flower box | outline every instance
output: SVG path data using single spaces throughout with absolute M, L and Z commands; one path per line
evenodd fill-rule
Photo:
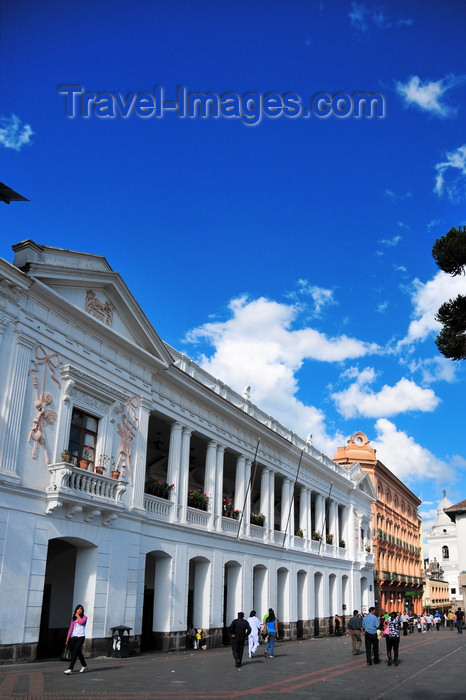
M 169 499 L 170 493 L 174 487 L 174 484 L 168 484 L 168 482 L 158 480 L 151 478 L 146 481 L 145 486 L 145 493 L 166 499 Z
M 200 489 L 196 489 L 188 492 L 188 506 L 194 508 L 206 511 L 209 501 L 209 496 Z
M 262 526 L 264 525 L 265 519 L 265 515 L 261 514 L 262 513 L 257 514 L 251 513 L 250 518 L 250 523 L 255 525 Z

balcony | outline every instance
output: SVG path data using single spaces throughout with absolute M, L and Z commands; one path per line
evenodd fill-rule
M 63 510 L 66 519 L 71 519 L 76 515 L 82 513 L 85 522 L 90 522 L 95 518 L 100 517 L 103 525 L 109 525 L 126 508 L 120 499 L 127 489 L 127 482 L 107 477 L 76 467 L 69 463 L 58 463 L 47 468 L 50 474 L 50 482 L 46 489 L 47 506 L 45 513 L 50 514 L 57 510 Z

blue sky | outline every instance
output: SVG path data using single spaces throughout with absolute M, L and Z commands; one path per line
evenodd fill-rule
M 221 0 L 39 2 L 2 0 L 0 143 L 2 180 L 31 201 L 1 206 L 0 256 L 12 261 L 11 245 L 28 237 L 44 244 L 105 255 L 113 269 L 119 271 L 161 337 L 238 391 L 250 384 L 252 400 L 303 437 L 312 434 L 314 445 L 330 456 L 356 431 L 363 430 L 377 449 L 378 457 L 421 498 L 426 529 L 445 488 L 453 503 L 466 498 L 464 364 L 443 360 L 435 347 L 435 313 L 442 302 L 466 290 L 464 277 L 452 279 L 437 269 L 431 255 L 432 243 L 452 226 L 465 225 L 466 173 L 466 68 L 464 64 L 465 7 L 463 2 L 388 2 Z M 383 115 L 341 117 L 336 110 L 327 116 L 263 116 L 254 126 L 237 116 L 182 117 L 173 109 L 162 116 L 102 115 L 103 94 L 118 95 L 123 102 L 162 85 L 165 100 L 175 100 L 179 85 L 192 93 L 275 96 L 293 95 L 309 110 L 316 95 L 379 94 L 383 99 Z M 97 95 L 86 118 L 77 106 L 74 118 L 67 117 L 64 85 Z

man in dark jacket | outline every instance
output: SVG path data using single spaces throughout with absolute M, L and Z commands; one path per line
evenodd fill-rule
M 350 635 L 352 644 L 352 651 L 353 655 L 359 654 L 362 641 L 362 621 L 357 609 L 353 611 L 353 616 L 348 622 L 346 627 L 349 635 Z
M 456 624 L 458 633 L 462 634 L 463 631 L 464 613 L 460 607 L 459 607 L 457 611 L 456 612 Z
M 246 637 L 251 633 L 251 628 L 247 620 L 244 620 L 244 612 L 238 612 L 238 617 L 230 624 L 230 631 L 232 642 L 232 652 L 237 667 L 241 666 L 245 642 Z

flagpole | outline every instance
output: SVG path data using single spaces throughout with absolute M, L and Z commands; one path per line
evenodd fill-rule
M 323 528 L 322 537 L 323 539 L 323 533 L 325 530 L 327 518 L 327 509 L 328 508 L 324 507 L 324 515 Z M 329 491 L 328 498 L 330 498 L 333 486 L 333 482 L 331 482 Z M 322 538 L 319 543 L 319 549 L 318 553 L 320 556 L 321 547 L 322 543 Z
M 295 479 L 293 487 L 293 491 L 291 496 L 289 509 L 288 516 L 285 528 L 283 541 L 282 546 L 282 550 L 284 546 L 290 519 L 292 506 L 294 501 L 295 490 L 298 478 L 302 460 L 304 450 L 302 448 L 301 452 L 297 470 Z

